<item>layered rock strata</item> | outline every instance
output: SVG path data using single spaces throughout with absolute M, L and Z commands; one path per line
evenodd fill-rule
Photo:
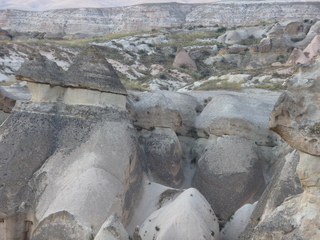
M 318 3 L 314 2 L 310 3 L 290 3 L 278 2 L 266 3 L 239 2 L 235 3 L 190 4 L 171 3 L 138 5 L 126 7 L 94 9 L 94 8 L 89 9 L 79 8 L 55 10 L 40 12 L 33 12 L 14 10 L 0 10 L 0 23 L 3 29 L 11 29 L 23 32 L 33 31 L 71 34 L 75 33 L 98 34 L 103 34 L 115 32 L 127 32 L 141 30 L 149 30 L 153 28 L 178 26 L 183 25 L 208 25 L 212 26 L 217 24 L 226 26 L 251 25 L 259 23 L 262 21 L 284 21 L 296 19 L 297 17 L 305 19 L 312 19 L 317 18 L 320 13 Z

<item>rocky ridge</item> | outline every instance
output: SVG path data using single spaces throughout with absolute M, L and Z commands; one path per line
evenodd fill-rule
M 292 2 L 294 3 L 274 2 L 270 3 L 258 2 L 245 2 L 227 3 L 195 4 L 182 4 L 174 3 L 152 4 L 138 5 L 126 7 L 91 9 L 87 8 L 52 10 L 41 12 L 33 12 L 14 10 L 0 10 L 0 26 L 5 29 L 10 29 L 22 32 L 32 31 L 73 34 L 78 33 L 83 33 L 97 35 L 118 32 L 127 32 L 141 30 L 151 30 L 152 28 L 169 27 L 184 25 L 188 26 L 192 25 L 197 26 L 197 25 L 212 26 L 217 24 L 223 26 L 251 25 L 259 23 L 261 21 L 285 21 L 299 18 L 306 19 L 311 19 L 316 18 L 319 14 L 319 3 L 315 2 L 306 3 Z

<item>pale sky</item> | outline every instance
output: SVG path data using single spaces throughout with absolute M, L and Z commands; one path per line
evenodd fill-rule
M 126 6 L 130 5 L 147 3 L 166 2 L 194 3 L 222 2 L 228 2 L 228 0 L 167 0 L 81 0 L 63 0 L 65 1 L 59 0 L 0 0 L 0 9 L 15 9 L 33 11 L 38 11 L 54 9 L 73 8 L 98 8 L 109 7 Z M 295 1 L 306 2 L 301 0 L 270 0 L 273 2 L 291 2 Z M 231 0 L 232 2 L 249 1 L 260 1 L 258 0 Z M 320 1 L 320 0 L 308 0 L 311 1 Z M 259 0 L 262 1 L 269 1 L 267 0 Z

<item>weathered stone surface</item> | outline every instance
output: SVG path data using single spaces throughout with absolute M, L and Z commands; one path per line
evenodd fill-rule
M 15 104 L 17 100 L 30 100 L 31 98 L 30 91 L 26 88 L 18 84 L 14 84 L 10 86 L 1 86 L 0 89 L 0 110 L 1 110 L 6 113 L 10 113 Z
M 101 227 L 99 231 L 95 237 L 93 238 L 96 240 L 125 240 L 129 239 L 129 236 L 125 229 L 121 223 L 119 217 L 114 214 L 107 219 Z
M 300 152 L 300 161 L 297 167 L 297 171 L 298 175 L 301 180 L 304 190 L 302 194 L 288 198 L 270 214 L 255 228 L 251 239 L 283 239 L 287 240 L 292 239 L 310 239 L 315 240 L 320 237 L 320 232 L 318 227 L 320 223 L 319 207 L 320 205 L 320 195 L 318 183 L 319 181 L 319 169 L 318 164 L 320 160 L 319 156 L 314 156 Z
M 134 102 L 134 113 L 133 117 L 135 126 L 146 129 L 157 127 L 171 128 L 173 131 L 177 131 L 182 125 L 182 117 L 179 111 L 173 108 L 174 103 L 171 99 L 166 97 L 162 91 L 151 94 L 152 93 L 143 93 L 139 94 L 137 98 L 137 102 Z
M 106 108 L 87 106 L 70 107 L 70 105 L 66 105 L 54 103 L 21 103 L 16 106 L 9 119 L 3 126 L 0 144 L 0 148 L 13 149 L 1 155 L 2 184 L 0 201 L 1 205 L 1 214 L 5 217 L 11 213 L 15 213 L 23 202 L 27 202 L 23 212 L 34 211 L 35 219 L 30 219 L 35 225 L 40 239 L 51 232 L 60 231 L 51 236 L 59 235 L 58 239 L 89 239 L 87 233 L 96 233 L 109 215 L 115 213 L 121 216 L 124 211 L 123 221 L 131 217 L 131 210 L 139 194 L 141 179 L 141 169 L 137 155 L 139 151 L 134 129 L 131 125 L 126 112 L 112 108 Z M 62 219 L 54 220 L 54 215 L 62 211 L 66 211 L 72 215 L 72 219 L 68 218 L 68 224 L 63 224 Z M 19 151 L 13 150 L 19 147 Z M 74 235 L 70 234 L 74 230 Z
M 258 203 L 250 218 L 249 224 L 248 225 L 243 233 L 240 238 L 241 240 L 251 239 L 253 229 L 279 206 L 284 202 L 286 198 L 294 196 L 303 192 L 300 182 L 296 173 L 296 168 L 299 161 L 299 152 L 295 151 L 288 154 L 285 159 L 281 159 L 278 164 L 277 168 L 271 180 L 266 189 L 260 198 Z
M 309 63 L 310 61 L 310 59 L 306 57 L 306 56 L 302 51 L 302 50 L 295 48 L 294 49 L 289 57 L 289 58 L 286 63 L 286 65 L 294 65 L 298 63 L 303 64 Z
M 214 96 L 208 105 L 204 109 L 196 120 L 196 127 L 199 136 L 204 137 L 207 135 L 211 134 L 219 136 L 226 135 L 237 135 L 246 137 L 246 138 L 254 141 L 260 145 L 267 145 L 271 146 L 274 144 L 275 134 L 268 130 L 268 121 L 272 109 L 272 105 L 255 99 L 227 94 Z
M 63 70 L 54 62 L 39 54 L 33 54 L 29 56 L 21 66 L 19 70 L 17 70 L 15 74 L 17 79 L 23 81 L 27 81 L 41 83 L 48 83 L 52 85 L 58 86 L 63 84 L 64 79 L 63 78 Z
M 146 165 L 150 172 L 152 178 L 154 178 L 156 182 L 172 187 L 181 185 L 184 178 L 182 170 L 182 152 L 180 144 L 178 139 L 175 133 L 170 129 L 165 129 L 157 128 L 153 130 L 144 134 L 140 137 L 140 141 L 143 145 L 145 150 L 146 158 Z
M 296 74 L 292 78 L 287 81 L 288 91 L 282 93 L 275 105 L 270 118 L 269 128 L 277 133 L 292 147 L 300 151 L 315 155 L 320 155 L 319 134 L 319 125 L 320 127 L 319 118 L 320 113 L 319 96 L 320 83 L 319 78 L 319 60 L 318 60 L 308 66 L 304 66 L 297 70 Z
M 198 168 L 195 174 L 194 181 L 194 185 L 206 198 L 211 205 L 217 215 L 223 220 L 227 220 L 229 216 L 246 203 L 253 203 L 259 196 L 265 185 L 261 165 L 262 156 L 259 150 L 255 144 L 243 137 L 237 136 L 225 136 L 217 139 L 217 143 L 203 155 L 198 162 Z
M 149 129 L 152 127 L 169 127 L 181 135 L 194 137 L 196 136 L 195 123 L 195 119 L 198 115 L 202 107 L 195 97 L 182 93 L 178 93 L 170 91 L 158 91 L 154 93 L 133 93 L 135 97 L 133 99 L 133 109 L 132 109 L 135 126 Z
M 76 57 L 72 64 L 67 71 L 63 85 L 66 86 L 81 88 L 86 88 L 94 90 L 98 90 L 104 92 L 109 92 L 117 94 L 127 95 L 126 89 L 121 82 L 116 72 L 110 63 L 106 59 L 104 56 L 99 53 L 98 47 L 91 46 L 87 48 Z
M 310 43 L 303 51 L 305 55 L 306 56 L 311 60 L 313 58 L 318 55 L 319 55 L 320 47 L 320 35 L 316 35 L 312 40 Z
M 72 240 L 76 239 L 81 240 L 87 240 L 90 236 L 90 232 L 86 229 L 85 229 L 75 221 L 75 217 L 67 211 L 62 211 L 53 214 L 49 216 L 40 223 L 36 228 L 33 233 L 32 240 L 44 240 L 42 239 L 52 240 L 59 239 Z
M 253 25 L 262 21 L 289 20 L 296 19 L 298 15 L 302 19 L 313 19 L 318 17 L 320 13 L 317 2 L 308 3 L 304 2 L 296 2 L 288 4 L 285 2 L 233 2 L 229 3 L 223 2 L 224 3 L 198 4 L 184 4 L 170 3 L 141 5 L 117 8 L 106 8 L 98 9 L 90 8 L 86 9 L 82 8 L 74 8 L 70 9 L 46 11 L 46 14 L 36 11 L 31 12 L 15 10 L 1 10 L 0 15 L 0 20 L 2 28 L 9 29 L 14 29 L 23 32 L 31 31 L 48 32 L 73 34 L 78 33 L 102 34 L 115 32 L 119 31 L 126 32 L 141 30 L 148 30 L 153 28 L 185 25 L 188 26 L 192 25 L 196 26 L 201 24 L 211 26 L 217 24 L 225 26 Z
M 185 66 L 185 67 L 193 70 L 197 70 L 197 67 L 195 63 L 190 57 L 186 51 L 180 45 L 177 50 L 175 59 L 174 60 L 173 65 L 174 67 L 178 67 Z
M 178 239 L 192 240 L 197 239 L 202 239 L 219 240 L 219 229 L 218 220 L 206 199 L 195 189 L 192 188 L 173 194 L 172 189 L 162 193 L 162 198 L 160 209 L 154 212 L 145 220 L 140 229 L 140 234 L 141 238 L 146 240 L 153 239 L 157 240 Z

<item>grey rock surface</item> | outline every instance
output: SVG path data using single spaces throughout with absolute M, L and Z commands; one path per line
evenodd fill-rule
M 287 81 L 288 91 L 283 92 L 276 103 L 270 117 L 269 128 L 279 134 L 292 147 L 300 151 L 314 155 L 320 156 L 320 146 L 319 144 L 320 138 L 319 134 L 320 124 L 319 120 L 320 108 L 318 100 L 319 96 L 320 83 L 318 79 L 319 77 L 319 58 L 315 62 L 307 66 L 304 66 L 297 70 L 296 74 L 292 78 Z
M 97 9 L 93 8 L 78 8 L 46 11 L 46 15 L 38 11 L 0 10 L 0 20 L 2 28 L 7 29 L 12 29 L 23 32 L 32 31 L 74 34 L 78 33 L 97 34 L 117 32 L 127 32 L 139 30 L 149 30 L 153 28 L 186 25 L 207 25 L 212 26 L 218 24 L 224 26 L 253 25 L 261 21 L 292 20 L 298 16 L 303 19 L 313 19 L 318 17 L 320 12 L 317 2 L 305 3 L 307 2 L 297 2 L 288 4 L 285 2 L 272 2 L 268 3 L 260 2 L 221 2 L 223 3 L 201 4 L 180 4 L 174 3 L 154 4 L 138 5 L 126 7 Z
M 183 93 L 179 93 L 168 91 L 158 91 L 153 93 L 143 92 L 145 93 L 134 93 L 133 106 L 132 112 L 133 112 L 134 125 L 145 129 L 149 129 L 153 127 L 160 127 L 169 128 L 184 136 L 189 136 L 193 137 L 196 135 L 195 126 L 195 120 L 198 115 L 201 106 L 195 97 Z
M 15 104 L 17 100 L 30 100 L 31 96 L 30 91 L 26 88 L 18 84 L 14 84 L 10 86 L 1 86 L 0 89 L 0 110 L 1 110 L 6 113 L 10 113 Z
M 273 105 L 254 99 L 248 97 L 238 96 L 230 94 L 223 94 L 212 97 L 211 101 L 204 109 L 196 120 L 196 127 L 199 136 L 204 137 L 207 135 L 211 134 L 219 136 L 226 135 L 234 135 L 243 136 L 254 141 L 259 145 L 273 146 L 275 139 L 275 134 L 268 129 L 268 121 Z
M 237 136 L 224 136 L 217 139 L 217 143 L 207 150 L 205 154 L 198 160 L 198 168 L 195 174 L 194 181 L 194 185 L 206 198 L 219 218 L 226 221 L 236 210 L 246 203 L 252 203 L 258 199 L 265 186 L 261 164 L 262 156 L 257 146 L 252 142 L 243 137 Z
M 44 56 L 37 54 L 32 54 L 28 56 L 28 57 L 25 61 L 21 66 L 19 70 L 17 70 L 15 74 L 17 79 L 23 81 L 28 81 L 40 83 L 49 83 L 52 85 L 62 85 L 63 81 L 63 71 L 55 62 L 51 61 Z
M 121 82 L 116 72 L 110 63 L 106 59 L 103 55 L 99 53 L 99 47 L 90 46 L 80 53 L 74 60 L 73 64 L 69 68 L 66 74 L 63 84 L 65 86 L 90 89 L 94 90 L 98 90 L 102 92 L 109 92 L 118 94 L 127 95 L 126 89 Z
M 260 198 L 258 203 L 250 218 L 249 223 L 244 232 L 241 234 L 240 239 L 244 240 L 247 239 L 251 239 L 253 233 L 253 229 L 276 208 L 284 202 L 286 198 L 299 194 L 303 192 L 300 181 L 296 173 L 296 168 L 300 159 L 299 152 L 295 151 L 288 154 L 285 158 L 279 161 L 277 168 L 271 180 L 266 189 Z
M 2 150 L 1 161 L 1 183 L 0 214 L 4 219 L 11 214 L 33 212 L 33 218 L 26 219 L 33 222 L 35 229 L 35 239 L 42 239 L 54 232 L 51 239 L 88 239 L 90 232 L 96 233 L 107 217 L 112 213 L 117 213 L 126 221 L 131 215 L 131 210 L 139 194 L 139 184 L 141 180 L 141 167 L 137 155 L 139 151 L 138 142 L 135 138 L 135 131 L 130 122 L 126 112 L 110 108 L 83 106 L 72 107 L 63 104 L 18 102 L 10 117 L 1 128 L 1 134 L 0 149 L 12 149 L 8 151 Z M 67 216 L 57 213 L 67 211 Z M 16 229 L 19 234 L 20 229 Z
M 165 129 L 157 128 L 140 136 L 140 143 L 144 146 L 144 150 L 146 155 L 146 165 L 151 175 L 155 182 L 160 183 L 167 186 L 174 187 L 180 186 L 184 178 L 182 170 L 182 152 L 180 144 L 178 139 L 175 133 L 170 129 Z

